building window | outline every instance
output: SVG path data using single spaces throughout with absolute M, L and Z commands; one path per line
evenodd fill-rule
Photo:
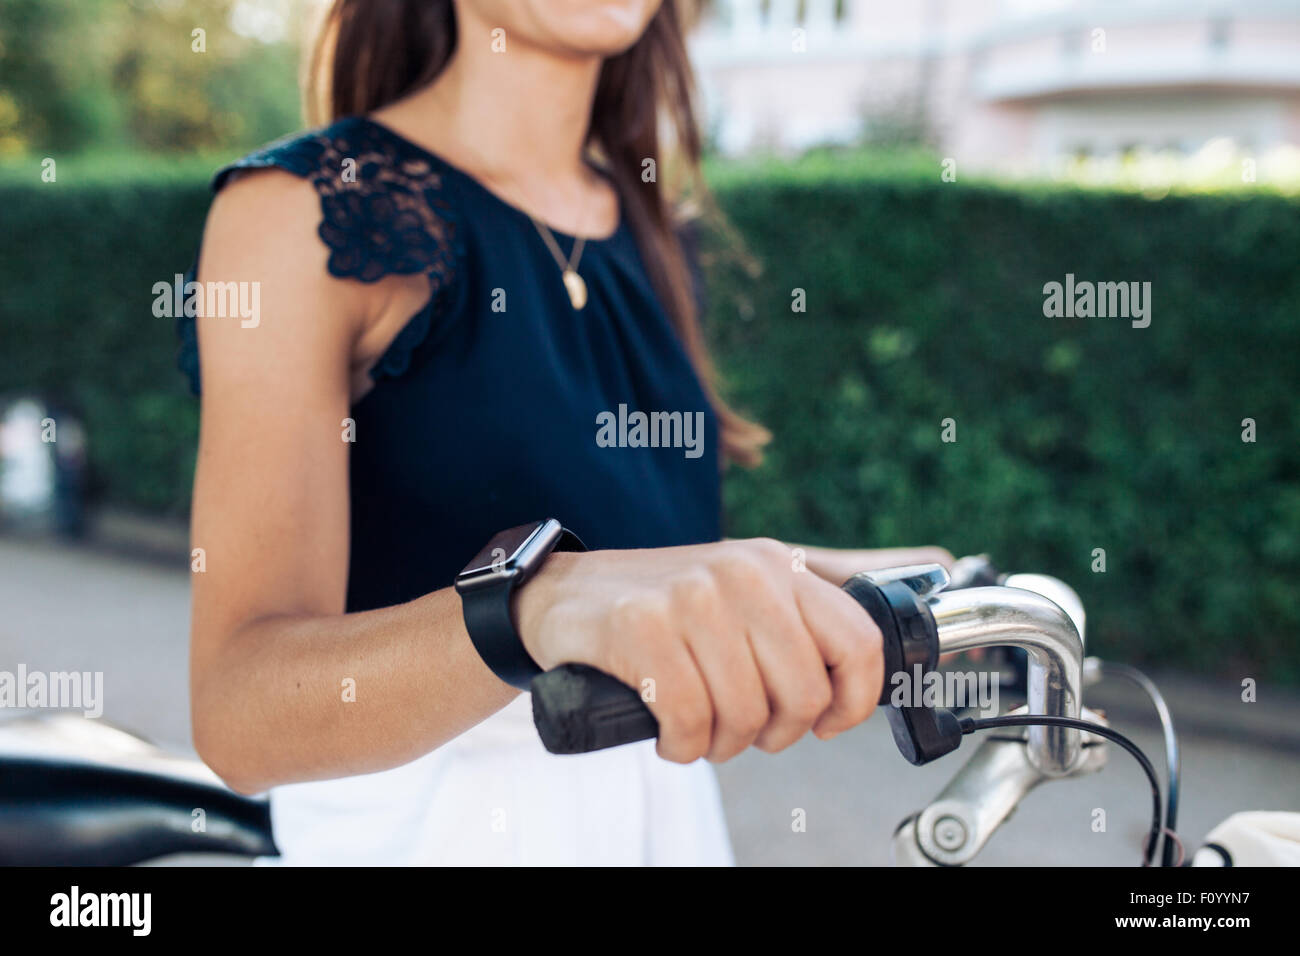
M 1214 50 L 1224 50 L 1229 46 L 1231 37 L 1231 19 L 1224 17 L 1215 17 L 1210 20 L 1208 26 L 1208 46 Z

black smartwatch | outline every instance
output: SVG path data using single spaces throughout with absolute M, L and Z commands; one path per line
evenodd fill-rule
M 505 530 L 494 536 L 456 578 L 455 588 L 462 601 L 464 619 L 471 641 L 484 662 L 503 681 L 522 690 L 528 690 L 531 680 L 542 671 L 526 650 L 519 636 L 511 614 L 511 594 L 533 575 L 552 551 L 586 551 L 582 541 L 553 518 Z

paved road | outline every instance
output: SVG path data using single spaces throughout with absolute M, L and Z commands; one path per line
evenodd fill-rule
M 173 748 L 189 750 L 187 686 L 188 573 L 182 556 L 173 567 L 84 550 L 0 538 L 0 671 L 24 663 L 32 670 L 103 670 L 105 677 L 105 717 Z M 961 752 L 922 769 L 908 766 L 894 749 L 885 720 L 880 716 L 829 744 L 810 739 L 775 757 L 752 751 L 718 769 L 738 861 L 745 864 L 887 864 L 889 838 L 897 822 L 937 793 L 963 757 Z M 1135 762 L 1114 748 L 1106 771 L 1085 779 L 1048 785 L 1029 797 L 984 852 L 982 864 L 1125 865 L 1135 863 L 1148 820 L 1149 792 Z M 1193 842 L 1233 811 L 1244 809 L 1300 809 L 1300 753 L 1258 735 L 1204 734 L 1206 707 L 1223 708 L 1232 695 L 1222 687 L 1179 681 L 1191 728 L 1182 730 L 1185 791 L 1179 831 Z M 1162 742 L 1153 724 L 1134 722 L 1111 710 L 1117 726 L 1132 733 L 1159 767 Z M 1291 699 L 1280 712 L 1286 719 L 1263 722 L 1300 726 L 1300 706 Z M 1097 834 L 1090 828 L 1096 807 L 1107 810 L 1107 831 Z M 806 831 L 794 832 L 791 815 L 804 810 Z

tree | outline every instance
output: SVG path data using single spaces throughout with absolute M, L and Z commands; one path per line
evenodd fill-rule
M 0 0 L 0 153 L 72 151 L 104 147 L 166 151 L 247 147 L 282 134 L 298 126 L 297 45 L 305 4 L 300 0 L 253 4 L 245 0 Z

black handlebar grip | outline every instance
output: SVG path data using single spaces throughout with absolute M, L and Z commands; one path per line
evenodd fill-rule
M 581 664 L 565 664 L 535 677 L 531 683 L 534 722 L 546 750 L 555 754 L 581 754 L 657 737 L 658 722 L 635 689 L 598 670 Z

